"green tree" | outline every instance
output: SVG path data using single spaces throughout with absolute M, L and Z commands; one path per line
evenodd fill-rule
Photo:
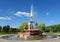
M 46 28 L 45 24 L 41 24 L 41 27 L 44 32 Z
M 8 33 L 10 32 L 10 26 L 8 24 L 7 26 L 3 26 L 3 32 Z
M 24 30 L 24 28 L 28 28 L 28 23 L 24 22 L 19 26 L 21 27 L 19 27 L 21 32 L 25 31 Z
M 60 25 L 59 24 L 55 24 L 55 25 L 48 26 L 49 29 L 50 27 L 50 32 L 59 32 L 60 30 Z
M 6 27 L 7 33 L 11 32 L 10 31 L 10 26 L 8 24 Z
M 37 24 L 39 25 L 35 25 L 35 28 L 40 30 L 45 31 L 46 27 L 45 24 Z
M 60 24 L 57 24 L 56 27 L 57 32 L 60 32 Z
M 2 26 L 0 26 L 0 32 L 2 32 Z
M 3 26 L 3 32 L 6 32 L 6 26 Z
M 46 27 L 45 32 L 50 32 L 50 28 Z

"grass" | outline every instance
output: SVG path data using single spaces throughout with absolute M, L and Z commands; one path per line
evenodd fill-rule
M 46 34 L 60 34 L 60 32 L 46 32 Z
M 60 34 L 60 32 L 53 32 L 53 34 Z

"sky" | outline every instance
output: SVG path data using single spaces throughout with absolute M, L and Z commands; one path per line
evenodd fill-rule
M 21 23 L 25 22 L 29 22 L 30 18 L 29 16 L 31 11 L 31 6 L 33 3 L 33 17 L 34 23 L 38 22 L 36 23 L 41 24 L 43 23 L 47 26 L 56 24 L 60 24 L 60 0 L 0 0 L 0 24 L 1 26 L 10 25 L 12 27 L 18 27 L 22 24 Z

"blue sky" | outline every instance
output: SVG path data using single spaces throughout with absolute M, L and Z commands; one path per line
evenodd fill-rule
M 19 27 L 22 22 L 28 22 L 29 20 L 29 16 L 28 15 L 30 12 L 31 8 L 31 4 L 33 4 L 33 17 L 35 18 L 33 18 L 35 22 L 38 22 L 39 24 L 44 23 L 48 26 L 51 25 L 55 24 L 59 24 L 60 22 L 60 0 L 0 0 L 0 25 L 2 26 L 6 25 L 10 25 L 12 27 Z

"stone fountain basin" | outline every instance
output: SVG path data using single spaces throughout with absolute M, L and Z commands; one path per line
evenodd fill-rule
M 29 41 L 34 40 L 47 40 L 52 39 L 56 39 L 60 38 L 60 35 L 46 35 L 42 36 L 37 35 L 33 36 L 28 37 L 28 39 L 25 39 L 27 40 L 31 40 Z M 4 35 L 6 36 L 1 36 L 0 39 L 10 40 L 14 40 L 15 42 L 15 40 L 18 41 L 25 40 L 24 38 L 21 39 L 16 36 L 18 35 Z
M 29 30 L 30 29 L 23 31 L 31 34 L 29 35 L 37 35 L 41 34 L 42 36 L 42 31 L 41 31 L 37 29 L 31 29 Z

